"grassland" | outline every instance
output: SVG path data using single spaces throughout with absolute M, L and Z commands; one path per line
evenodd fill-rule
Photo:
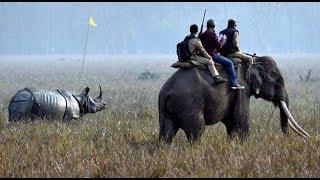
M 167 78 L 176 70 L 169 67 L 175 61 L 175 57 L 95 57 L 87 57 L 85 65 L 85 75 L 83 82 L 79 82 L 79 73 L 81 69 L 81 63 L 80 58 L 68 57 L 63 58 L 53 57 L 8 57 L 2 56 L 0 70 L 0 177 L 320 177 L 320 138 L 319 134 L 320 124 L 320 81 L 308 82 L 300 82 L 298 75 L 304 75 L 312 68 L 311 76 L 315 77 L 319 74 L 320 66 L 319 57 L 300 57 L 294 58 L 280 57 L 276 58 L 278 65 L 284 77 L 289 95 L 291 112 L 297 121 L 312 136 L 308 140 L 301 138 L 292 132 L 287 136 L 283 136 L 280 130 L 279 110 L 277 108 L 272 115 L 274 108 L 270 103 L 252 98 L 251 103 L 250 138 L 242 144 L 236 140 L 229 142 L 224 126 L 220 123 L 207 127 L 200 141 L 191 147 L 187 142 L 184 134 L 180 129 L 171 146 L 161 146 L 157 143 L 158 129 L 158 116 L 157 103 L 159 90 Z M 11 98 L 19 89 L 30 86 L 46 89 L 67 89 L 80 92 L 86 85 L 91 88 L 91 96 L 97 96 L 99 83 L 104 91 L 104 98 L 108 105 L 107 109 L 98 113 L 85 115 L 82 119 L 70 122 L 54 121 L 40 121 L 6 124 L 8 115 L 7 107 Z M 160 79 L 147 81 L 137 81 L 138 74 L 147 69 L 160 74 Z

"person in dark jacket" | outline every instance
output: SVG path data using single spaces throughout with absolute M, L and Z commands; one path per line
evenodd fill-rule
M 207 22 L 207 30 L 203 33 L 201 34 L 200 39 L 205 49 L 212 57 L 213 61 L 220 64 L 226 68 L 230 81 L 229 80 L 232 89 L 244 89 L 244 86 L 239 85 L 234 66 L 233 61 L 232 61 L 225 57 L 219 54 L 219 51 L 223 45 L 223 42 L 220 42 L 214 30 L 215 26 L 214 21 L 210 18 Z
M 221 52 L 222 55 L 229 58 L 238 58 L 242 61 L 243 61 L 249 66 L 253 63 L 253 59 L 252 57 L 241 52 L 240 48 L 239 47 L 239 32 L 236 28 L 236 21 L 232 19 L 229 19 L 227 28 L 220 32 L 219 34 L 222 35 L 226 35 L 226 42 L 224 46 L 222 47 Z

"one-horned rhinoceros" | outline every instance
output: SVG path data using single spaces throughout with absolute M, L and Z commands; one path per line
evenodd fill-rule
M 22 120 L 23 119 L 30 119 L 32 120 L 36 118 L 49 119 L 63 119 L 68 120 L 73 119 L 77 119 L 84 114 L 89 113 L 94 113 L 101 110 L 105 109 L 106 105 L 102 99 L 102 91 L 100 85 L 100 93 L 98 97 L 93 100 L 88 93 L 89 93 L 90 88 L 86 87 L 82 92 L 78 93 L 71 92 L 67 90 L 56 90 L 52 91 L 33 88 L 25 88 L 18 91 L 13 97 L 10 102 L 8 110 L 9 110 L 9 122 Z

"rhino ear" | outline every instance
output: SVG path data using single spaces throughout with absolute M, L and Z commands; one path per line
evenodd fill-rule
M 91 88 L 87 87 L 80 93 L 82 94 L 86 96 L 87 96 L 90 90 L 90 89 Z

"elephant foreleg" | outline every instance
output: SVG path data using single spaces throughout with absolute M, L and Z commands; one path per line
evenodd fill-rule
M 233 123 L 232 119 L 230 120 L 224 120 L 221 122 L 225 125 L 227 133 L 230 139 L 233 139 L 236 134 L 236 130 L 234 122 Z
M 249 126 L 247 120 L 240 121 L 241 124 L 240 125 L 236 127 L 236 132 L 240 139 L 242 140 L 246 139 L 249 135 Z
M 247 110 L 243 109 L 235 109 L 232 115 L 233 116 L 231 116 L 224 120 L 222 120 L 222 123 L 225 125 L 228 136 L 232 139 L 237 135 L 238 135 L 240 139 L 244 139 L 244 138 L 248 137 L 249 133 L 249 128 L 248 119 L 249 113 Z
M 235 97 L 235 98 L 232 115 L 230 117 L 232 123 L 231 124 L 231 131 L 236 133 L 240 138 L 241 139 L 245 139 L 249 134 L 249 126 L 248 122 L 249 118 L 249 114 L 250 108 L 249 109 L 250 104 L 250 100 L 248 96 L 243 92 L 244 90 L 242 91 L 237 91 Z
M 240 124 L 236 124 L 239 122 L 233 120 L 233 119 L 228 120 L 230 121 L 222 121 L 226 128 L 227 133 L 230 140 L 235 139 L 233 138 L 237 136 L 241 139 L 239 140 L 243 140 L 247 138 L 249 134 L 249 127 L 246 121 L 242 121 L 242 123 Z

